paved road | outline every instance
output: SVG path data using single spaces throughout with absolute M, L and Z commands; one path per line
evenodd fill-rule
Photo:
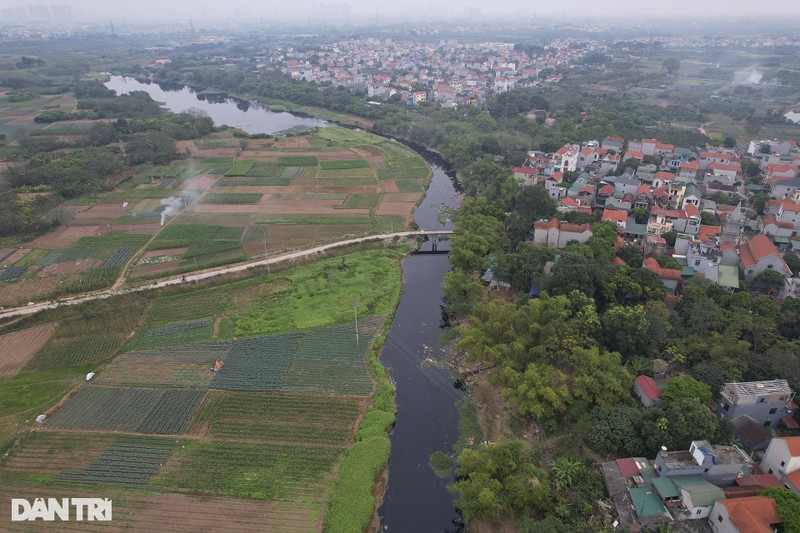
M 51 309 L 66 305 L 73 305 L 85 302 L 102 299 L 133 292 L 139 292 L 172 285 L 179 285 L 186 282 L 202 280 L 225 274 L 244 271 L 255 267 L 271 265 L 294 260 L 314 255 L 321 252 L 336 248 L 369 241 L 389 239 L 396 237 L 402 237 L 440 235 L 451 235 L 454 231 L 446 230 L 424 231 L 420 230 L 373 235 L 335 242 L 303 250 L 283 254 L 230 266 L 207 270 L 196 273 L 173 277 L 161 280 L 145 285 L 121 289 L 111 289 L 63 299 L 58 302 L 42 302 L 22 307 L 5 310 L 0 313 L 0 319 L 10 317 L 34 314 L 47 309 Z

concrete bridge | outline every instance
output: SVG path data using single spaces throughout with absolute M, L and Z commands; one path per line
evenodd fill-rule
M 120 289 L 108 289 L 70 297 L 56 301 L 30 303 L 26 306 L 0 311 L 0 319 L 11 317 L 34 314 L 41 311 L 67 305 L 74 305 L 90 301 L 108 298 L 129 293 L 140 292 L 173 285 L 179 285 L 187 282 L 204 280 L 217 276 L 244 271 L 258 267 L 271 265 L 300 259 L 333 249 L 366 242 L 406 237 L 425 236 L 431 238 L 434 253 L 443 253 L 437 251 L 438 239 L 455 234 L 453 230 L 415 230 L 409 231 L 371 235 L 339 241 L 297 251 L 285 253 L 269 257 L 202 271 L 197 273 L 169 277 L 144 285 Z

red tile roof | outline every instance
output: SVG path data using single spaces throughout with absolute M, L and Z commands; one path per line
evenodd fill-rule
M 670 182 L 674 180 L 675 178 L 675 174 L 669 172 L 663 171 L 658 171 L 654 176 L 654 180 L 659 179 L 665 182 Z
M 609 196 L 614 193 L 614 185 L 608 184 L 606 184 L 601 187 L 598 193 L 599 194 L 601 194 Z
M 749 487 L 753 486 L 764 487 L 783 487 L 783 484 L 774 476 L 767 474 L 757 474 L 753 475 L 740 477 L 736 479 L 736 484 L 740 486 Z
M 762 259 L 772 254 L 780 255 L 774 244 L 764 234 L 759 234 L 749 239 L 744 245 L 739 248 L 739 252 L 745 267 L 750 267 L 754 266 Z
M 566 144 L 560 148 L 554 155 L 558 155 L 561 156 L 565 155 L 568 151 L 570 151 L 572 147 L 568 144 Z
M 697 170 L 699 165 L 697 161 L 692 161 L 688 162 L 681 162 L 678 166 L 682 169 L 686 169 Z
M 563 172 L 555 172 L 547 179 L 551 179 L 557 183 L 561 183 L 564 177 L 564 176 Z
M 774 532 L 770 525 L 780 523 L 781 521 L 778 515 L 775 500 L 765 496 L 753 496 L 744 498 L 735 498 L 727 500 L 721 500 L 717 502 L 726 507 L 730 520 L 740 531 L 750 533 L 770 533 Z
M 684 210 L 686 217 L 691 217 L 702 218 L 698 209 L 694 204 L 688 203 L 684 206 Z
M 661 267 L 656 259 L 651 257 L 644 260 L 644 267 L 658 275 L 662 280 L 666 279 L 678 281 L 681 279 L 681 271 L 674 269 L 665 269 Z
M 573 198 L 567 197 L 565 197 L 561 202 L 561 206 L 579 207 L 579 205 L 578 201 Z
M 586 186 L 581 187 L 579 191 L 579 194 L 587 193 L 592 194 L 596 191 L 594 187 L 589 185 L 584 185 Z
M 718 163 L 714 162 L 709 165 L 709 168 L 713 170 L 718 170 L 741 172 L 741 167 L 738 163 L 736 164 L 730 164 Z
M 601 221 L 623 222 L 623 223 L 627 222 L 628 217 L 628 213 L 625 211 L 619 211 L 615 210 L 605 209 L 601 217 Z
M 578 224 L 562 223 L 558 218 L 554 217 L 547 221 L 538 221 L 534 223 L 534 228 L 537 229 L 547 230 L 558 227 L 559 231 L 577 233 L 582 233 L 586 231 L 592 231 L 591 224 Z
M 538 174 L 538 170 L 534 168 L 528 167 L 517 167 L 513 169 L 513 173 L 531 174 L 534 175 Z
M 781 205 L 781 209 L 784 211 L 795 212 L 800 212 L 800 203 L 795 203 L 788 199 L 785 199 Z
M 777 439 L 784 440 L 792 457 L 800 457 L 800 437 L 775 437 Z
M 644 375 L 640 375 L 635 378 L 635 382 L 639 385 L 639 387 L 647 398 L 652 401 L 663 396 L 660 391 L 655 381 L 650 376 Z
M 611 136 L 604 138 L 603 142 L 608 141 L 615 143 L 622 144 L 624 143 L 624 139 L 617 137 L 609 137 Z
M 780 419 L 784 426 L 789 429 L 800 429 L 800 424 L 791 416 L 785 416 Z
M 771 224 L 777 227 L 785 229 L 794 230 L 794 224 L 790 222 L 785 222 L 779 221 L 772 215 L 764 215 L 762 218 L 762 223 L 766 226 Z
M 627 155 L 628 155 L 633 158 L 642 159 L 643 159 L 644 155 L 644 153 L 639 151 L 629 150 L 628 149 Z
M 641 185 L 640 186 L 637 191 L 637 196 L 643 195 L 648 196 L 649 196 L 650 192 L 650 186 L 645 183 Z
M 658 143 L 656 145 L 656 149 L 659 150 L 666 150 L 673 151 L 676 145 L 672 144 Z
M 700 224 L 698 231 L 698 235 L 705 237 L 708 237 L 720 235 L 721 231 L 721 226 L 716 226 L 704 225 Z
M 617 267 L 626 266 L 627 264 L 626 262 L 619 257 L 615 256 L 612 261 L 612 264 Z
M 626 202 L 632 203 L 634 202 L 634 198 L 633 194 L 629 192 L 624 194 L 622 200 Z
M 733 244 L 727 241 L 721 243 L 719 247 L 720 251 L 724 252 L 730 249 L 731 249 L 735 248 Z
M 632 477 L 641 475 L 641 472 L 634 458 L 624 458 L 622 459 L 617 459 L 616 463 L 620 471 L 624 477 Z
M 663 186 L 656 188 L 654 192 L 653 193 L 654 197 L 659 198 L 669 197 L 670 195 L 669 194 Z

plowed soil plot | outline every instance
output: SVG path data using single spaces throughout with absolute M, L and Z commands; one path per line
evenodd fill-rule
M 12 254 L 7 257 L 2 261 L 2 265 L 12 265 L 21 259 L 31 251 L 31 248 L 19 248 Z
M 10 377 L 17 374 L 47 342 L 55 332 L 57 323 L 49 323 L 0 336 L 0 377 Z
M 310 149 L 311 145 L 306 137 L 284 137 L 274 143 L 273 146 L 276 148 L 306 148 Z
M 171 261 L 160 263 L 136 266 L 131 273 L 131 277 L 147 276 L 171 271 L 178 268 L 180 263 L 178 260 Z
M 300 502 L 284 502 L 272 501 L 262 502 L 231 500 L 215 497 L 197 497 L 174 494 L 164 494 L 151 497 L 140 512 L 135 515 L 132 529 L 139 531 L 206 531 L 212 523 L 214 532 L 267 531 L 278 533 L 294 533 L 300 531 L 321 530 L 321 525 L 316 517 L 320 515 L 320 504 Z
M 397 215 L 410 216 L 415 206 L 415 203 L 397 202 L 382 202 L 376 211 L 376 215 Z
M 93 434 L 43 431 L 33 434 L 30 439 L 26 440 L 22 448 L 17 450 L 5 464 L 3 470 L 11 471 L 21 474 L 58 474 L 65 468 L 78 469 L 84 468 L 101 455 L 103 450 L 117 439 L 117 435 L 109 434 Z
M 155 250 L 148 251 L 143 254 L 143 258 L 147 258 L 163 256 L 178 256 L 183 254 L 189 249 L 186 247 L 178 247 L 180 248 L 175 248 Z
M 18 305 L 23 304 L 29 301 L 36 301 L 42 299 L 56 287 L 63 279 L 56 276 L 28 279 L 17 281 L 3 283 L 0 292 L 0 305 Z
M 97 204 L 75 215 L 72 219 L 73 225 L 92 225 L 104 222 L 109 223 L 125 214 L 129 210 L 120 203 L 114 203 L 112 204 Z
M 44 267 L 37 275 L 41 277 L 54 276 L 61 276 L 85 272 L 93 268 L 103 264 L 103 260 L 80 260 L 82 261 L 55 263 Z
M 55 249 L 64 249 L 69 247 L 76 241 L 82 237 L 102 235 L 110 232 L 113 228 L 107 225 L 98 225 L 94 226 L 71 226 L 61 227 L 38 238 L 30 242 L 30 246 L 34 248 Z

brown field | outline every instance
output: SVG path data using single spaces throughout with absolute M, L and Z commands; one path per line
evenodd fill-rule
M 49 431 L 44 431 L 35 435 L 26 441 L 22 453 L 13 454 L 9 461 L 4 464 L 4 470 L 34 474 L 57 474 L 65 469 L 79 469 L 84 468 L 100 455 L 104 449 L 116 440 L 117 435 L 111 434 L 93 433 L 89 435 L 77 435 L 73 433 Z
M 3 265 L 12 265 L 21 259 L 30 252 L 33 248 L 18 248 L 15 252 L 3 261 Z
M 276 148 L 306 148 L 310 149 L 311 145 L 306 137 L 284 137 L 270 144 Z
M 279 533 L 291 533 L 303 531 L 318 531 L 322 528 L 320 506 L 313 503 L 268 501 L 264 502 L 233 500 L 217 497 L 203 497 L 174 494 L 160 494 L 149 496 L 141 511 L 135 514 L 132 530 L 141 531 L 182 531 L 205 532 L 269 531 Z
M 0 336 L 0 377 L 10 377 L 16 375 L 48 341 L 55 332 L 58 323 L 49 323 Z
M 163 263 L 147 265 L 141 265 L 134 268 L 130 275 L 134 277 L 151 275 L 169 271 L 176 269 L 179 265 L 179 261 L 172 261 Z
M 60 277 L 85 272 L 92 268 L 100 266 L 105 262 L 102 260 L 83 260 L 75 262 L 60 262 L 49 265 L 41 269 L 36 275 L 41 277 L 56 276 Z
M 37 497 L 53 497 L 57 498 L 86 497 L 92 498 L 105 497 L 112 499 L 113 505 L 113 520 L 109 522 L 91 522 L 74 520 L 74 510 L 70 511 L 73 520 L 58 523 L 58 531 L 77 531 L 81 532 L 92 531 L 115 532 L 130 531 L 131 521 L 147 501 L 152 500 L 154 496 L 139 492 L 121 490 L 108 487 L 104 487 L 100 494 L 97 488 L 89 488 L 74 484 L 57 485 L 53 484 L 47 485 L 46 494 L 42 494 L 42 484 L 15 482 L 0 484 L 0 498 L 5 502 L 10 502 L 11 498 L 25 498 L 32 502 Z M 3 531 L 54 531 L 55 528 L 42 527 L 42 522 L 33 523 L 21 522 L 11 522 L 11 506 L 7 504 L 0 506 L 0 524 L 3 524 Z M 178 526 L 174 531 L 180 531 Z
M 108 366 L 96 380 L 98 384 L 114 386 L 144 386 L 197 387 L 208 387 L 215 374 L 210 370 L 214 363 L 213 359 L 207 362 L 199 361 L 194 363 L 180 362 L 175 362 L 173 357 L 169 356 L 148 355 L 146 358 L 123 355 L 115 359 L 114 363 Z
M 44 299 L 59 283 L 63 279 L 55 276 L 48 277 L 23 279 L 9 283 L 5 283 L 0 291 L 0 305 L 6 306 L 23 304 L 29 301 L 39 301 Z
M 382 202 L 379 206 L 375 214 L 378 215 L 397 215 L 410 216 L 415 207 L 415 203 L 397 202 Z M 348 210 L 348 212 L 354 212 L 357 210 Z
M 87 224 L 96 224 L 95 220 L 108 220 L 109 222 L 125 214 L 129 211 L 129 207 L 125 208 L 121 202 L 116 203 L 98 203 L 80 212 L 73 217 L 73 222 L 78 224 L 82 223 Z
M 147 251 L 143 254 L 143 258 L 148 258 L 162 256 L 181 255 L 188 251 L 188 247 L 180 247 L 178 248 L 164 249 Z
M 383 189 L 383 191 L 387 193 L 400 192 L 398 186 L 397 188 L 396 180 L 381 180 L 380 184 Z
M 406 203 L 415 204 L 419 197 L 419 193 L 411 192 L 398 192 L 396 193 L 388 193 L 384 195 L 384 201 L 391 203 L 399 202 Z
M 35 248 L 56 249 L 64 249 L 69 247 L 76 241 L 82 237 L 89 236 L 102 235 L 110 232 L 113 228 L 107 225 L 97 225 L 95 226 L 62 226 L 49 233 L 37 238 L 30 243 L 31 247 Z

